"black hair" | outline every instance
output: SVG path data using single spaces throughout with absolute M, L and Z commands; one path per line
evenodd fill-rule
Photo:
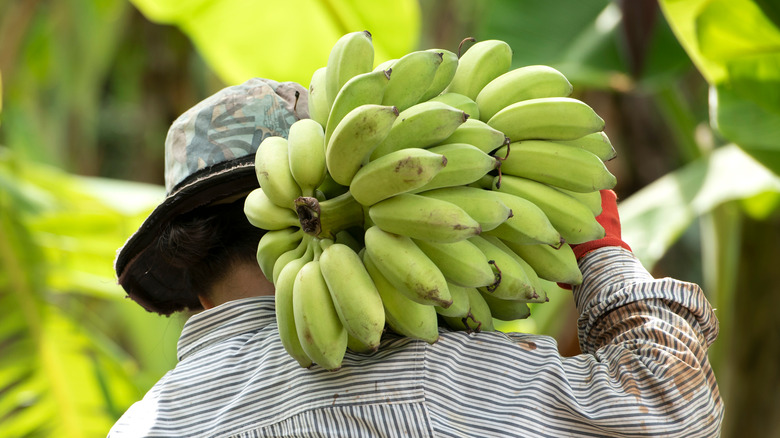
M 206 296 L 213 285 L 226 276 L 230 269 L 238 264 L 246 262 L 256 262 L 256 252 L 258 243 L 265 231 L 250 224 L 243 211 L 245 196 L 233 202 L 202 207 L 173 219 L 163 230 L 157 244 L 162 262 L 178 273 L 179 278 L 183 286 L 190 290 L 194 299 L 199 295 Z

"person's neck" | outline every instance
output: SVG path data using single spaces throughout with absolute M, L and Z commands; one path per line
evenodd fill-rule
M 257 296 L 265 296 L 274 294 L 274 288 L 272 283 L 266 279 L 257 263 L 243 263 L 230 270 L 226 276 L 213 284 L 208 296 L 199 296 L 202 305 L 205 310 L 233 300 Z

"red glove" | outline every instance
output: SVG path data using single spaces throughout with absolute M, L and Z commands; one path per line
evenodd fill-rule
M 596 249 L 608 246 L 617 246 L 632 251 L 628 244 L 621 240 L 621 226 L 616 202 L 617 197 L 614 191 L 610 190 L 601 190 L 602 208 L 602 212 L 595 218 L 605 230 L 605 237 L 580 244 L 571 245 L 577 259 L 581 259 L 585 254 Z
M 578 261 L 586 254 L 596 249 L 609 246 L 615 246 L 624 248 L 631 251 L 630 246 L 621 239 L 621 228 L 616 201 L 617 197 L 614 191 L 610 190 L 601 190 L 602 208 L 602 212 L 595 218 L 605 230 L 605 237 L 580 244 L 572 245 L 571 246 Z M 566 289 L 571 290 L 571 285 L 567 284 L 558 283 L 559 287 Z

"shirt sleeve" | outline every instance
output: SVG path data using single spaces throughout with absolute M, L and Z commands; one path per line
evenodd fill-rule
M 426 370 L 426 399 L 435 429 L 444 436 L 605 437 L 714 437 L 720 434 L 723 408 L 714 375 L 707 358 L 707 350 L 717 335 L 718 325 L 712 309 L 698 285 L 671 279 L 654 279 L 630 251 L 615 246 L 592 251 L 580 261 L 584 282 L 572 290 L 579 313 L 579 332 L 582 354 L 571 357 L 561 357 L 553 338 L 541 335 L 492 332 L 469 334 L 462 332 L 445 332 L 437 345 L 430 346 Z

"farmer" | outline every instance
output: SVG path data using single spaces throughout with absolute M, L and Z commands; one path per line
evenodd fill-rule
M 672 279 L 653 279 L 622 240 L 615 193 L 602 191 L 603 212 L 598 218 L 608 234 L 602 239 L 574 246 L 584 283 L 572 287 L 582 354 L 562 358 L 552 337 L 502 332 L 458 333 L 442 327 L 439 341 L 431 344 L 386 332 L 379 350 L 372 354 L 347 353 L 339 371 L 327 371 L 316 365 L 306 370 L 284 351 L 275 322 L 273 286 L 263 275 L 254 256 L 262 231 L 249 224 L 243 213 L 243 197 L 258 185 L 253 166 L 254 152 L 265 137 L 285 134 L 297 117 L 306 117 L 306 90 L 296 84 L 256 79 L 221 90 L 185 113 L 172 124 L 165 143 L 167 196 L 119 251 L 115 264 L 118 280 L 130 298 L 149 311 L 164 315 L 182 311 L 197 311 L 185 324 L 178 343 L 178 364 L 122 416 L 110 431 L 109 436 L 198 436 L 481 437 L 646 436 L 713 437 L 719 434 L 724 409 L 706 353 L 718 334 L 718 322 L 699 286 Z

